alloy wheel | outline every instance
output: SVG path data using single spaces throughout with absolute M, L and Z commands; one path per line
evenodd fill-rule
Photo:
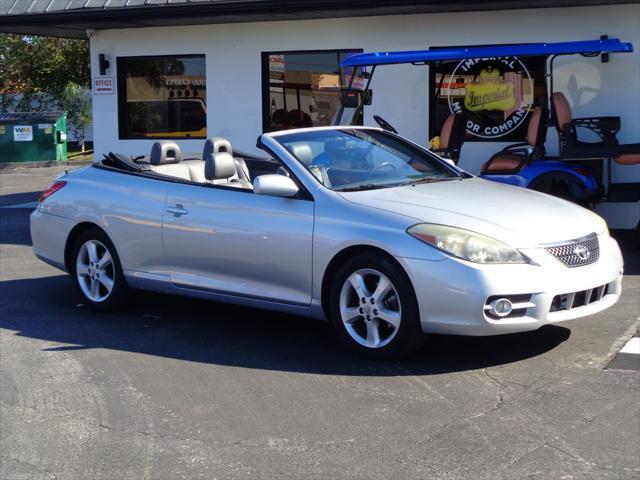
M 85 242 L 79 249 L 76 261 L 76 274 L 79 286 L 85 296 L 93 302 L 98 303 L 105 301 L 110 295 L 114 287 L 115 275 L 115 271 L 113 259 L 109 251 L 105 245 L 99 241 L 93 239 Z
M 359 269 L 351 274 L 345 281 L 342 287 L 339 300 L 340 316 L 346 330 L 353 340 L 365 347 L 374 349 L 381 348 L 390 343 L 396 335 L 400 326 L 401 318 L 401 307 L 400 298 L 393 284 L 387 276 L 374 269 Z

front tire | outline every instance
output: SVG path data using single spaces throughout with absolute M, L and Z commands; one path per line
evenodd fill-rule
M 92 229 L 81 234 L 74 245 L 73 253 L 70 271 L 74 285 L 84 304 L 98 311 L 114 311 L 123 305 L 129 293 L 129 289 L 124 278 L 119 258 L 112 242 L 102 230 Z
M 424 335 L 421 329 L 417 302 L 411 282 L 404 271 L 396 262 L 389 258 L 376 253 L 367 252 L 356 256 L 346 262 L 337 272 L 332 284 L 330 295 L 330 318 L 339 337 L 346 346 L 356 353 L 370 358 L 383 359 L 395 358 L 416 352 L 424 343 Z
M 587 190 L 577 179 L 563 172 L 551 172 L 542 175 L 532 181 L 528 188 L 532 190 L 551 195 L 577 204 L 583 207 L 593 209 L 593 205 L 589 202 Z

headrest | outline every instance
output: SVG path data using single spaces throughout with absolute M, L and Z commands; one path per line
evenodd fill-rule
M 174 142 L 165 140 L 163 141 L 158 141 L 153 144 L 150 157 L 150 163 L 153 165 L 159 165 L 179 163 L 182 159 L 182 154 L 179 146 Z
M 204 146 L 202 159 L 206 162 L 208 155 L 216 153 L 225 152 L 231 154 L 233 153 L 231 143 L 227 139 L 220 137 L 213 137 L 206 140 Z
M 289 147 L 290 153 L 306 166 L 313 164 L 313 152 L 311 148 L 308 144 L 294 144 Z
M 555 115 L 556 125 L 561 131 L 565 125 L 571 122 L 572 118 L 571 108 L 565 96 L 560 92 L 553 92 L 552 97 L 553 111 Z
M 214 153 L 207 155 L 205 162 L 205 178 L 208 180 L 212 180 L 229 179 L 237 175 L 236 163 L 232 155 L 227 152 L 220 152 L 218 153 Z

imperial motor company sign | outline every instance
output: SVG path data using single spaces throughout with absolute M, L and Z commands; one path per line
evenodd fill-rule
M 467 91 L 464 100 L 464 105 L 466 109 L 470 111 L 491 110 L 495 110 L 506 111 L 515 107 L 514 85 L 511 83 L 499 84 L 488 82 L 483 84 L 471 84 L 467 85 Z
M 478 137 L 489 139 L 502 137 L 513 131 L 523 123 L 532 107 L 532 94 L 526 101 L 522 91 L 525 83 L 528 91 L 533 92 L 533 82 L 527 69 L 521 61 L 514 57 L 508 58 L 487 58 L 462 60 L 454 69 L 450 78 L 450 84 L 457 83 L 456 79 L 460 77 L 472 77 L 473 81 L 465 83 L 463 97 L 453 95 L 449 92 L 448 99 L 449 108 L 452 113 L 469 112 L 475 115 L 467 115 L 467 131 Z M 491 121 L 486 121 L 492 111 Z

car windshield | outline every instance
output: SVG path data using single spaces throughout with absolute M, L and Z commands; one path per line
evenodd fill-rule
M 455 170 L 425 151 L 398 137 L 383 131 L 375 130 L 345 128 L 341 129 L 312 130 L 275 136 L 274 139 L 282 145 L 326 187 L 338 191 L 350 191 L 383 188 L 415 183 L 423 183 L 457 179 L 462 178 Z

